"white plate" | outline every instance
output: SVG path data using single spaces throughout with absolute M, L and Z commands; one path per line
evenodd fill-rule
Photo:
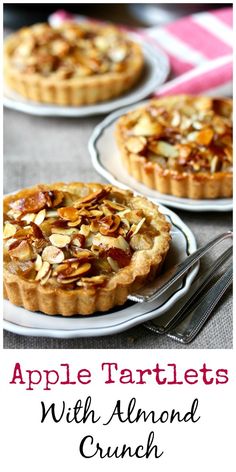
M 150 198 L 157 202 L 170 207 L 198 212 L 209 211 L 225 212 L 233 210 L 233 200 L 229 198 L 209 200 L 210 199 L 196 200 L 184 198 L 180 198 L 169 195 L 164 195 L 143 185 L 130 176 L 122 164 L 119 151 L 115 141 L 114 132 L 117 119 L 125 113 L 144 105 L 149 102 L 145 101 L 134 106 L 130 106 L 112 113 L 99 124 L 95 128 L 89 141 L 89 151 L 91 155 L 93 164 L 98 173 L 114 185 L 124 188 L 129 188 Z
M 136 102 L 143 99 L 149 95 L 162 84 L 163 84 L 168 75 L 170 70 L 168 57 L 161 50 L 157 49 L 142 41 L 141 45 L 143 50 L 145 62 L 145 69 L 141 79 L 135 87 L 121 96 L 117 98 L 104 102 L 93 105 L 89 105 L 77 107 L 67 106 L 61 106 L 46 104 L 42 104 L 28 100 L 10 89 L 4 84 L 4 91 L 3 104 L 7 107 L 19 111 L 35 115 L 46 116 L 81 117 L 109 113 L 117 109 Z M 140 39 L 135 36 L 135 41 L 140 43 Z
M 113 310 L 105 314 L 100 314 L 89 316 L 76 316 L 68 318 L 60 316 L 50 316 L 39 313 L 29 312 L 23 308 L 12 305 L 9 301 L 4 300 L 4 316 L 3 327 L 7 330 L 19 334 L 31 336 L 40 336 L 62 338 L 101 336 L 113 334 L 123 331 L 161 315 L 172 307 L 174 303 L 187 293 L 192 282 L 198 271 L 198 266 L 194 266 L 185 277 L 157 301 L 150 303 L 138 303 L 128 302 L 124 307 Z M 174 264 L 183 260 L 190 254 L 196 250 L 196 242 L 192 232 L 174 212 L 160 205 L 160 210 L 169 218 L 172 224 L 172 241 L 171 248 L 166 259 L 165 266 L 166 269 Z

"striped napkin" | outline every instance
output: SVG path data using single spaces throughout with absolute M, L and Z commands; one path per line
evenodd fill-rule
M 184 17 L 168 24 L 163 27 L 155 26 L 147 28 L 130 29 L 123 27 L 126 31 L 131 31 L 154 47 L 157 46 L 165 51 L 169 58 L 171 66 L 171 78 L 153 94 L 154 96 L 167 95 L 182 93 L 197 94 L 204 93 L 211 95 L 232 96 L 232 88 L 233 62 L 232 58 L 233 48 L 233 34 L 232 23 L 233 12 L 232 8 L 224 8 L 219 10 L 212 10 L 208 12 L 199 13 Z M 49 21 L 52 25 L 56 26 L 67 20 L 84 21 L 92 19 L 82 16 L 72 15 L 64 11 L 60 10 L 50 16 Z

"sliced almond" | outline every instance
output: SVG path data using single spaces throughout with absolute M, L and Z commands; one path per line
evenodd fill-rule
M 209 145 L 212 140 L 214 133 L 212 129 L 210 128 L 206 128 L 199 131 L 195 131 L 193 132 L 188 135 L 188 139 L 189 141 L 193 141 L 200 145 L 206 146 Z
M 82 219 L 80 216 L 77 220 L 68 222 L 68 227 L 76 227 L 80 225 L 82 220 Z
M 129 152 L 136 154 L 138 154 L 144 150 L 146 146 L 147 142 L 147 139 L 143 136 L 132 136 L 126 141 L 125 145 Z
M 116 261 L 110 257 L 108 255 L 107 260 L 111 267 L 114 272 L 118 272 L 120 268 L 117 262 L 118 261 Z
M 147 234 L 136 234 L 131 237 L 130 244 L 131 248 L 135 251 L 143 250 L 147 250 L 151 248 L 152 248 L 153 244 L 153 238 L 152 238 Z
M 219 161 L 219 160 L 218 156 L 215 155 L 211 161 L 211 168 L 210 166 L 211 173 L 215 173 L 216 172 Z
M 36 259 L 34 263 L 35 270 L 38 272 L 41 268 L 43 263 L 42 258 L 39 254 L 38 254 Z
M 71 240 L 71 238 L 69 235 L 65 234 L 52 234 L 49 238 L 50 241 L 52 245 L 58 247 L 58 248 L 62 248 L 69 244 Z
M 42 210 L 38 212 L 34 219 L 34 223 L 39 226 L 44 220 L 46 216 L 46 211 L 47 210 L 43 209 Z
M 46 212 L 46 218 L 51 218 L 59 216 L 57 214 L 57 210 L 50 210 Z
M 164 141 L 160 141 L 154 142 L 149 145 L 149 148 L 154 152 L 157 154 L 168 158 L 169 157 L 178 157 L 179 153 L 177 148 L 170 144 Z
M 52 272 L 51 268 L 46 275 L 42 278 L 41 277 L 40 283 L 41 285 L 45 285 L 49 279 L 52 273 Z
M 40 269 L 36 276 L 35 280 L 40 280 L 44 278 L 46 276 L 47 276 L 50 271 L 50 263 L 46 261 L 44 261 L 41 268 Z
M 97 275 L 99 276 L 86 277 L 82 277 L 77 283 L 78 286 L 89 286 L 98 285 L 102 285 L 106 282 L 107 278 L 105 275 Z
M 57 210 L 58 215 L 63 219 L 70 221 L 74 221 L 78 220 L 79 214 L 78 210 L 76 208 L 72 207 L 62 207 Z
M 146 219 L 145 217 L 143 218 L 142 218 L 138 224 L 136 226 L 134 230 L 133 232 L 131 227 L 131 230 L 133 235 L 137 234 L 140 230 Z
M 11 224 L 12 223 L 7 222 L 5 225 L 3 233 L 3 239 L 7 239 L 15 235 L 15 234 L 17 230 L 16 226 Z
M 43 261 L 46 261 L 50 263 L 51 264 L 56 264 L 61 263 L 64 259 L 64 254 L 62 250 L 54 246 L 49 246 L 45 247 L 42 253 L 42 257 Z
M 156 138 L 160 137 L 163 131 L 163 128 L 161 124 L 156 121 L 152 120 L 149 114 L 148 113 L 144 113 L 139 120 L 132 130 L 132 134 L 136 136 L 151 136 L 155 135 Z

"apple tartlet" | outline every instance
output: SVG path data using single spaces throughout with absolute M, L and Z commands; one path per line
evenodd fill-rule
M 86 104 L 91 104 L 111 99 L 122 94 L 133 86 L 139 78 L 144 64 L 142 51 L 139 45 L 132 41 L 129 37 L 114 26 L 103 26 L 92 23 L 83 23 L 79 24 L 67 22 L 58 27 L 53 27 L 45 23 L 23 28 L 6 39 L 4 50 L 4 73 L 6 82 L 9 87 L 28 99 L 43 103 L 78 106 Z
M 232 196 L 232 100 L 199 96 L 172 96 L 150 101 L 147 105 L 123 115 L 118 121 L 116 128 L 116 136 L 123 163 L 130 175 L 143 184 L 163 194 L 167 194 L 195 199 L 211 199 Z
M 4 198 L 4 296 L 14 304 L 32 311 L 40 311 L 49 315 L 60 314 L 66 316 L 79 314 L 86 315 L 109 310 L 115 306 L 124 304 L 129 293 L 142 287 L 159 273 L 169 248 L 170 240 L 170 226 L 164 215 L 160 213 L 157 206 L 142 196 L 134 196 L 132 192 L 119 189 L 109 185 L 74 183 L 68 184 L 59 183 L 50 185 L 39 185 Z

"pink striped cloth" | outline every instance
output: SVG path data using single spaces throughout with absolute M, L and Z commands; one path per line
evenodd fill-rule
M 233 12 L 232 8 L 224 8 L 222 9 L 199 13 L 179 19 L 162 27 L 156 26 L 148 28 L 136 29 L 132 29 L 132 33 L 134 33 L 145 41 L 164 50 L 169 58 L 171 66 L 171 78 L 153 94 L 155 96 L 183 93 L 198 94 L 203 93 L 214 95 L 231 96 L 232 92 L 233 60 L 232 61 L 233 45 L 233 31 L 232 26 L 233 16 Z M 92 19 L 82 16 L 75 16 L 61 10 L 51 15 L 49 19 L 50 23 L 56 26 L 66 20 L 84 21 Z M 121 26 L 127 31 L 129 31 L 128 27 Z

